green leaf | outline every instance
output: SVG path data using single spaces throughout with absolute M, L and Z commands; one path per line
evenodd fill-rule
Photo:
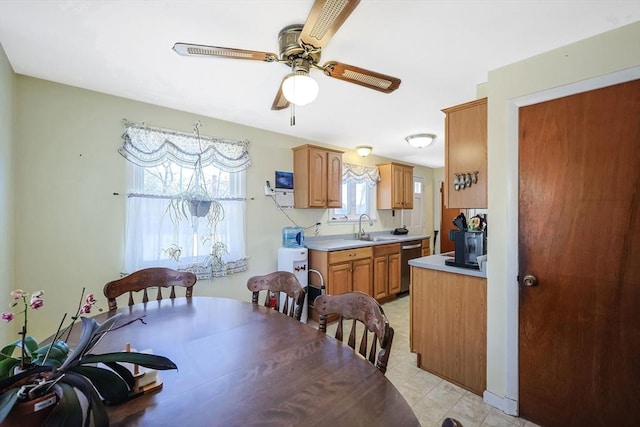
M 59 383 L 54 386 L 56 393 L 59 397 L 59 402 L 44 422 L 44 426 L 83 426 L 83 416 L 82 407 L 77 395 L 75 392 L 73 387 L 64 383 Z
M 20 363 L 19 359 L 8 358 L 0 361 L 0 380 L 13 376 L 14 367 Z
M 18 344 L 22 341 L 18 340 L 8 344 L 4 347 L 0 351 L 3 355 L 4 356 L 10 357 L 12 356 L 14 351 L 18 346 Z
M 163 356 L 144 353 L 132 352 L 116 352 L 114 353 L 107 353 L 96 355 L 87 355 L 81 359 L 80 363 L 83 364 L 97 363 L 116 362 L 124 362 L 136 364 L 149 368 L 159 370 L 177 369 L 177 365 L 169 359 Z
M 129 369 L 115 362 L 107 362 L 104 364 L 117 373 L 127 384 L 132 391 L 135 386 L 135 379 L 133 375 Z
M 39 348 L 34 354 L 38 356 L 31 362 L 41 365 L 45 364 L 51 366 L 60 367 L 64 361 L 67 357 L 69 352 L 69 347 L 65 342 L 61 341 L 57 341 L 53 345 L 49 344 Z M 50 351 L 49 352 L 49 347 L 52 347 Z M 47 357 L 46 362 L 45 357 Z
M 59 383 L 66 383 L 78 389 L 89 401 L 89 407 L 87 417 L 87 422 L 93 416 L 93 425 L 96 427 L 108 427 L 109 425 L 108 416 L 102 400 L 95 389 L 87 378 L 74 372 L 69 371 L 62 378 Z
M 70 370 L 87 378 L 105 400 L 110 403 L 115 404 L 122 403 L 128 399 L 130 390 L 125 381 L 117 374 L 107 369 L 88 366 L 74 366 Z
M 38 343 L 34 338 L 30 336 L 26 336 L 24 339 L 24 344 L 27 351 L 29 355 L 31 355 L 37 351 L 38 347 Z M 22 345 L 20 342 L 19 346 L 21 347 Z
M 17 394 L 18 388 L 12 388 L 0 395 L 0 423 L 4 420 L 10 412 L 17 400 Z

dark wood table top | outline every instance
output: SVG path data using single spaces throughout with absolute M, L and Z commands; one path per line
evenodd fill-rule
M 131 426 L 242 426 L 253 425 L 312 426 L 418 426 L 419 422 L 403 397 L 388 379 L 371 364 L 354 353 L 352 349 L 312 327 L 264 307 L 233 299 L 204 297 L 194 297 L 150 302 L 117 309 L 123 315 L 117 324 L 123 324 L 144 314 L 144 323 L 137 321 L 117 330 L 109 332 L 94 352 L 121 351 L 128 341 L 137 350 L 152 349 L 155 354 L 167 356 L 177 364 L 179 370 L 159 372 L 163 385 L 161 390 L 132 399 L 126 403 L 108 408 L 111 424 Z M 100 322 L 114 313 L 104 313 L 94 317 Z

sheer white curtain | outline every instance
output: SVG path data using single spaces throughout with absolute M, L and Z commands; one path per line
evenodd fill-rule
M 153 266 L 162 266 L 183 270 L 193 271 L 200 279 L 222 276 L 247 269 L 245 245 L 246 171 L 250 164 L 247 141 L 236 141 L 200 136 L 196 124 L 195 135 L 126 122 L 123 143 L 119 151 L 130 162 L 129 189 L 127 201 L 124 268 L 126 273 Z M 192 189 L 194 181 L 200 181 L 200 188 L 207 190 L 204 199 L 221 207 L 222 216 L 217 222 L 189 214 L 177 216 L 170 206 L 181 206 Z

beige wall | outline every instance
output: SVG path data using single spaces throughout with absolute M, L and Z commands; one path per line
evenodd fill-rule
M 312 142 L 261 130 L 23 76 L 16 76 L 16 106 L 13 119 L 15 131 L 15 243 L 7 248 L 15 251 L 16 284 L 28 290 L 45 289 L 47 308 L 30 316 L 30 329 L 36 337 L 52 334 L 52 325 L 65 311 L 74 313 L 82 286 L 98 296 L 99 303 L 106 308 L 101 286 L 119 276 L 122 265 L 125 201 L 126 161 L 117 153 L 123 130 L 122 118 L 159 127 L 190 132 L 196 119 L 202 122 L 201 134 L 234 139 L 248 139 L 252 166 L 248 169 L 247 236 L 248 272 L 210 281 L 198 282 L 196 295 L 211 295 L 250 300 L 245 284 L 249 276 L 274 271 L 277 266 L 277 249 L 281 244 L 281 228 L 291 224 L 263 192 L 264 180 L 274 180 L 274 170 L 292 171 L 292 147 Z M 354 226 L 327 226 L 327 210 L 288 210 L 287 214 L 299 225 L 306 226 L 321 222 L 321 234 L 355 233 Z M 399 217 L 379 210 L 379 219 L 374 229 L 391 229 L 399 226 Z M 344 157 L 347 162 L 372 164 L 389 160 L 374 156 L 363 159 L 350 150 Z M 431 184 L 431 169 L 420 167 L 415 171 Z M 431 233 L 432 214 L 430 202 L 426 216 L 427 232 Z
M 488 190 L 489 225 L 488 247 L 489 259 L 488 280 L 488 321 L 487 390 L 497 398 L 506 398 L 503 408 L 517 400 L 517 318 L 518 288 L 516 283 L 517 215 L 517 105 L 524 105 L 524 98 L 537 96 L 549 91 L 554 92 L 588 90 L 588 81 L 618 72 L 640 66 L 640 21 L 630 25 L 489 72 L 487 85 L 482 87 L 489 99 L 488 146 L 489 185 Z
M 12 177 L 13 169 L 12 164 L 13 128 L 12 124 L 14 93 L 14 75 L 1 44 L 0 47 L 0 296 L 0 312 L 8 311 L 8 294 L 13 288 L 13 264 L 12 245 L 13 239 L 12 208 L 13 202 Z M 8 325 L 0 324 L 0 345 L 17 338 L 15 324 Z

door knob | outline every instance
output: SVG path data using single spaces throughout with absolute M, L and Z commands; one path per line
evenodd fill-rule
M 524 285 L 527 286 L 532 287 L 530 286 L 535 286 L 538 284 L 538 280 L 534 275 L 528 274 L 524 276 L 523 281 Z

